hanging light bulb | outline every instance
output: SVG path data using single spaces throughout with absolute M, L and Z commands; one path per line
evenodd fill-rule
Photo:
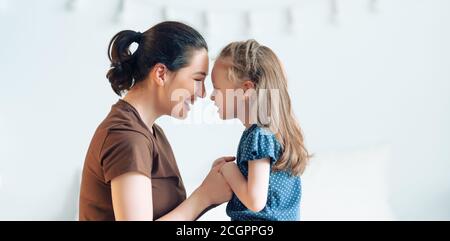
M 118 0 L 117 3 L 115 12 L 113 16 L 113 21 L 116 23 L 120 22 L 122 15 L 124 11 L 124 7 L 125 3 L 123 2 L 126 0 Z
M 167 21 L 169 18 L 168 8 L 165 4 L 162 8 L 161 6 L 161 15 L 162 21 Z
M 367 0 L 369 1 L 368 4 L 368 9 L 370 13 L 378 13 L 379 9 L 378 8 L 378 1 L 376 0 Z
M 201 13 L 201 25 L 202 31 L 204 34 L 208 34 L 209 32 L 209 16 L 207 11 L 205 10 L 204 9 Z
M 295 24 L 294 7 L 290 6 L 285 9 L 285 13 L 286 21 L 285 20 L 286 26 L 286 32 L 289 34 L 293 34 L 294 32 Z
M 252 17 L 250 11 L 251 10 L 246 10 L 244 16 L 244 30 L 245 34 L 250 35 L 251 35 L 252 31 L 252 19 L 251 19 Z
M 338 23 L 338 4 L 337 0 L 329 0 L 329 22 L 334 25 L 337 25 Z
M 76 4 L 77 0 L 66 0 L 65 4 L 64 5 L 64 9 L 69 12 L 70 12 L 74 11 Z

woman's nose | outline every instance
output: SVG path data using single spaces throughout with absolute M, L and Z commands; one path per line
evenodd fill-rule
M 202 83 L 202 87 L 201 98 L 205 98 L 206 96 L 206 89 L 204 83 Z
M 206 90 L 205 86 L 203 82 L 201 84 L 196 82 L 196 86 L 194 87 L 195 89 L 195 93 L 198 97 L 202 98 L 206 97 Z

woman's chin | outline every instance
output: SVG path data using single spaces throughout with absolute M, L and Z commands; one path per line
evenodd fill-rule
M 190 106 L 189 104 L 185 102 L 186 103 L 181 103 L 178 105 L 177 105 L 176 109 L 173 109 L 172 113 L 171 111 L 171 116 L 177 119 L 183 120 L 187 118 L 188 114 L 188 113 L 190 110 Z
M 177 119 L 182 120 L 186 119 L 188 115 L 188 113 L 189 111 L 184 109 L 178 113 L 172 114 L 171 116 Z

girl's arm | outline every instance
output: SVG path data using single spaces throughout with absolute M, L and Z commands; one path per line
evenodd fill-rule
M 236 164 L 233 162 L 229 162 L 224 164 L 221 169 L 222 174 L 234 193 L 245 206 L 252 211 L 257 212 L 261 211 L 265 207 L 267 200 L 270 171 L 270 160 L 267 158 L 249 161 L 248 162 L 248 176 L 247 181 Z

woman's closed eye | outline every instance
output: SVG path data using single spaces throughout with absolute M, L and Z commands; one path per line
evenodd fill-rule
M 204 79 L 194 79 L 194 90 L 196 95 L 202 97 L 203 97 L 204 93 Z

